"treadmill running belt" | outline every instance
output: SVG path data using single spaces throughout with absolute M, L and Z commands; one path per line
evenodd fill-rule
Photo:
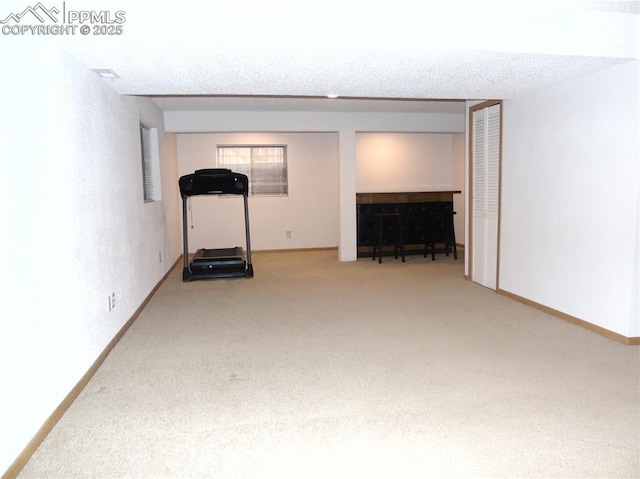
M 240 247 L 235 247 L 233 248 L 207 249 L 199 249 L 194 256 L 193 261 L 202 259 L 223 258 L 239 257 L 243 258 L 243 249 Z

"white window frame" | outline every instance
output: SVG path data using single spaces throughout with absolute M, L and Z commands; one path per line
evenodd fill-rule
M 288 178 L 287 146 L 280 144 L 223 144 L 216 147 L 216 164 L 218 168 L 226 168 L 238 173 L 244 174 L 248 176 L 250 185 L 249 192 L 250 196 L 286 197 L 289 191 Z M 266 182 L 266 167 L 261 167 L 259 158 L 261 157 L 259 149 L 281 149 L 281 155 L 273 155 L 278 157 L 280 161 L 279 166 L 271 167 L 275 170 L 275 176 L 278 177 L 275 181 Z M 244 149 L 248 150 L 249 163 L 236 163 L 232 161 L 225 161 L 222 152 L 225 149 Z
M 139 124 L 141 153 L 142 179 L 143 199 L 145 203 L 159 201 L 161 200 L 161 183 L 159 163 L 159 151 L 158 132 L 157 128 L 150 127 L 141 120 Z

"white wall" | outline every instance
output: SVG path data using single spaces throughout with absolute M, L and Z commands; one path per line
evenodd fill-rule
M 222 144 L 286 144 L 288 148 L 289 197 L 251 197 L 249 201 L 252 238 L 254 250 L 337 246 L 339 234 L 338 169 L 338 133 L 201 133 L 203 134 L 178 134 L 179 175 L 188 174 L 200 168 L 215 167 L 216 146 Z M 356 133 L 356 192 L 436 191 L 462 188 L 464 181 L 464 153 L 459 144 L 464 142 L 464 135 L 417 133 Z M 201 247 L 225 247 L 244 244 L 242 201 L 238 198 L 199 197 L 189 200 L 189 248 L 191 253 Z M 460 214 L 459 232 L 464 232 L 464 209 Z M 291 238 L 286 238 L 286 231 L 291 231 Z
M 283 112 L 210 111 L 168 111 L 164 113 L 166 130 L 177 133 L 210 132 L 246 132 L 250 131 L 309 132 L 334 132 L 338 131 L 379 132 L 420 132 L 443 133 L 460 133 L 465 131 L 464 114 L 393 113 L 308 112 L 293 111 Z
M 501 247 L 500 256 L 500 288 L 631 338 L 640 335 L 638 312 L 638 209 L 640 152 L 639 147 L 639 98 L 638 61 L 632 61 L 602 72 L 508 100 L 504 102 Z
M 377 132 L 396 132 L 411 133 L 415 132 L 444 133 L 463 133 L 465 129 L 465 114 L 354 113 L 336 112 L 231 112 L 209 111 L 165 111 L 165 125 L 168 131 L 179 133 L 246 132 L 338 132 L 339 164 L 338 168 L 339 228 L 339 257 L 341 261 L 352 261 L 357 259 L 356 216 L 355 199 L 357 175 L 356 170 L 356 133 Z
M 3 391 L 0 410 L 0 472 L 5 471 L 130 317 L 180 254 L 179 218 L 175 213 L 177 198 L 174 135 L 164 135 L 162 113 L 151 101 L 121 96 L 89 70 L 61 52 L 24 47 L 2 50 L 0 125 L 2 172 L 0 194 L 2 244 L 0 249 L 2 282 L 0 306 L 0 387 Z M 163 196 L 169 202 L 143 203 L 138 119 L 160 129 Z M 109 313 L 108 295 L 116 292 L 116 308 Z
M 249 200 L 249 211 L 252 249 L 259 250 L 328 247 L 336 247 L 338 242 L 338 139 L 336 133 L 212 133 L 208 134 L 177 134 L 178 167 L 180 176 L 191 173 L 198 169 L 216 167 L 216 145 L 243 144 L 274 144 L 287 146 L 287 154 L 289 189 L 288 196 L 279 197 L 251 196 Z M 189 249 L 191 253 L 200 248 L 210 248 L 244 246 L 245 242 L 243 203 L 241 197 L 200 196 L 190 198 L 189 227 Z M 286 231 L 291 231 L 291 237 L 287 238 Z
M 358 133 L 356 137 L 356 166 L 357 176 L 356 189 L 358 193 L 371 192 L 441 191 L 452 189 L 453 167 L 453 139 L 451 134 L 406 133 Z

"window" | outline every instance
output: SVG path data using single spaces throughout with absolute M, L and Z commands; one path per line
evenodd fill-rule
M 286 146 L 278 145 L 254 145 L 250 146 L 217 146 L 217 167 L 226 168 L 238 173 L 248 175 L 250 188 L 250 195 L 283 196 L 288 196 L 288 183 L 286 153 Z
M 157 201 L 161 199 L 160 194 L 160 180 L 159 163 L 158 140 L 157 129 L 149 127 L 140 121 L 141 158 L 142 162 L 143 197 L 145 202 Z

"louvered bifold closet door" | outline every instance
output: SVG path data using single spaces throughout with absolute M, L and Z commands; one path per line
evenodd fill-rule
M 472 280 L 492 289 L 496 289 L 497 271 L 497 252 L 500 184 L 500 104 L 473 111 L 472 154 L 473 171 L 472 175 L 473 207 L 472 230 Z

